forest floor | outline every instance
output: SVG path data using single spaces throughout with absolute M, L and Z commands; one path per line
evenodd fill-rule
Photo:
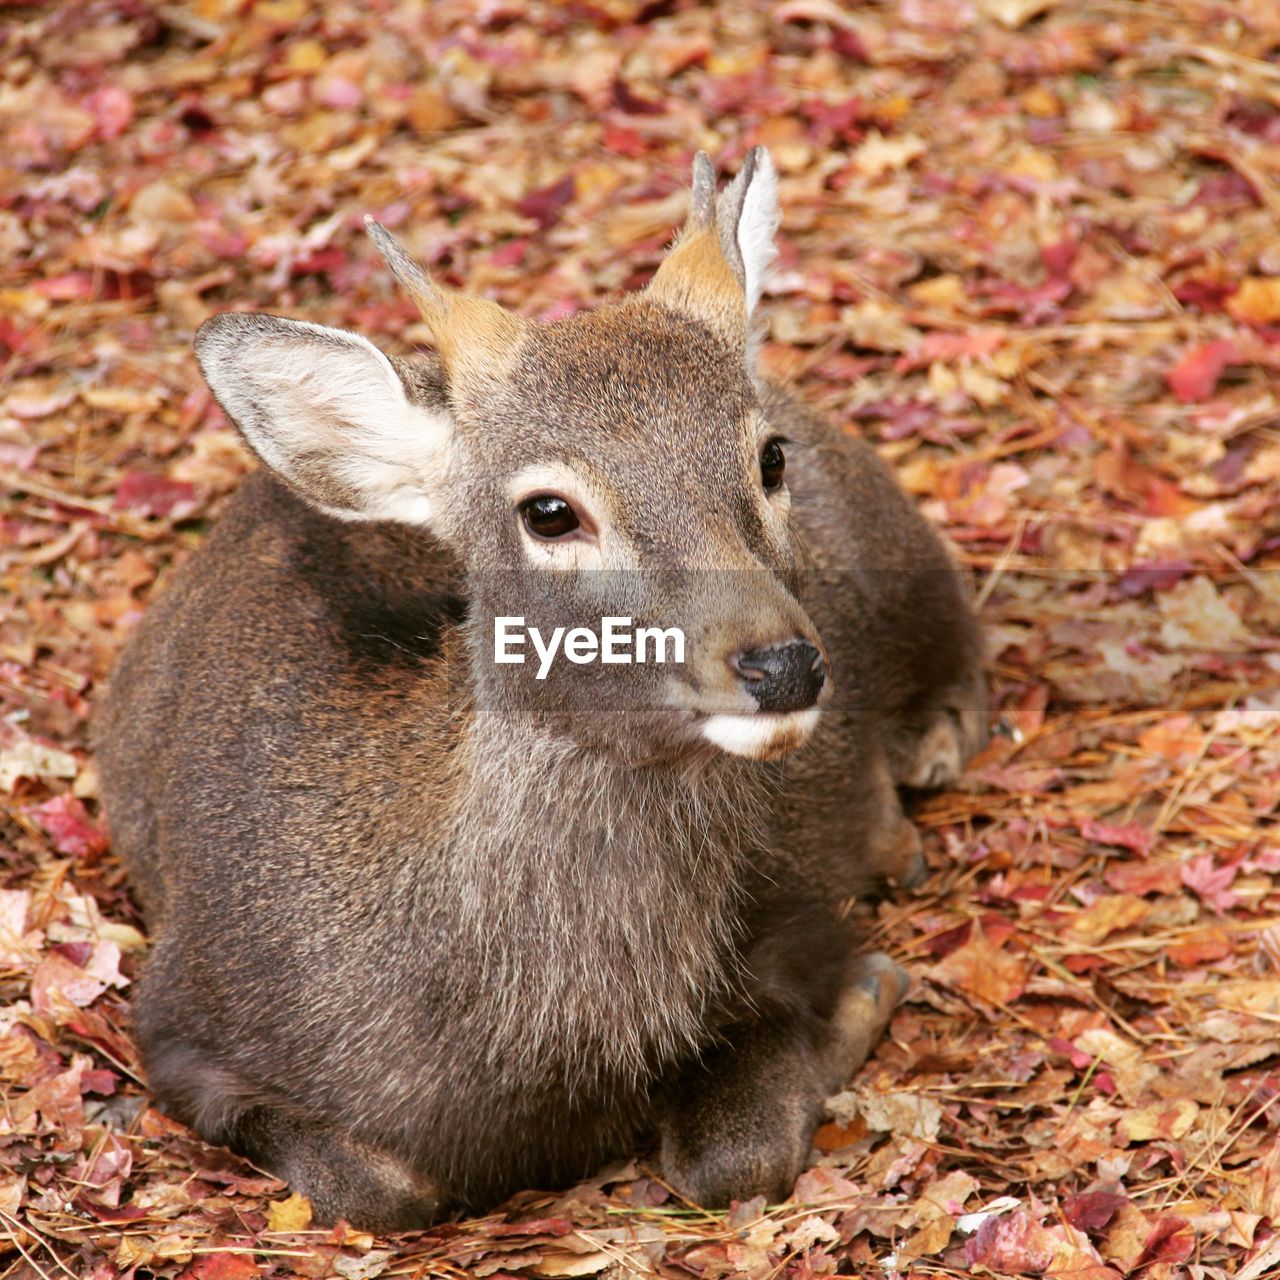
M 529 1276 L 1040 1275 L 1090 1280 L 1280 1276 L 1280 573 L 1280 8 L 1271 0 L 784 0 L 780 3 L 588 0 L 573 5 L 447 0 L 85 0 L 77 5 L 5 6 L 0 32 L 0 738 L 0 1080 L 0 1257 L 10 1277 Z M 396 352 L 426 338 L 361 232 L 373 212 L 440 273 L 539 319 L 562 316 L 644 283 L 683 216 L 692 151 L 706 147 L 728 170 L 756 142 L 769 145 L 782 174 L 783 248 L 764 304 L 772 325 L 764 360 L 841 423 L 875 443 L 971 567 L 989 636 L 994 741 L 958 787 L 919 810 L 932 876 L 921 889 L 863 907 L 877 939 L 917 980 L 875 1057 L 835 1102 L 791 1202 L 709 1214 L 671 1195 L 643 1155 L 566 1194 L 527 1193 L 497 1213 L 394 1240 L 312 1226 L 305 1200 L 149 1107 L 128 1025 L 129 986 L 147 947 L 101 815 L 86 726 L 115 655 L 155 589 L 193 548 L 250 463 L 204 387 L 190 350 L 193 328 L 214 310 L 249 306 L 357 329 Z

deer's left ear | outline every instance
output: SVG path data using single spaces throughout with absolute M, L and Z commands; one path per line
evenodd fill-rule
M 748 153 L 738 174 L 716 201 L 715 219 L 723 253 L 743 288 L 746 313 L 749 318 L 759 301 L 766 272 L 777 253 L 776 234 L 780 220 L 777 173 L 767 149 L 758 145 Z
M 679 237 L 650 284 L 648 294 L 658 302 L 708 325 L 732 344 L 747 349 L 752 314 L 761 294 L 765 272 L 776 252 L 774 238 L 779 219 L 776 172 L 766 149 L 758 146 L 748 153 L 738 176 L 717 198 L 714 171 L 705 153 L 699 153 L 695 161 L 690 215 Z

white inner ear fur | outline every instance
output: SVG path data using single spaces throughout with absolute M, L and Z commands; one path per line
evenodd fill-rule
M 753 313 L 761 295 L 766 271 L 777 253 L 775 239 L 780 220 L 777 173 L 769 154 L 762 149 L 744 199 L 737 227 L 737 242 L 743 263 L 745 300 L 748 317 Z
M 427 524 L 435 512 L 432 490 L 437 487 L 452 429 L 448 416 L 411 403 L 393 366 L 380 350 L 357 334 L 304 322 L 256 316 L 252 322 L 216 324 L 201 334 L 196 347 L 206 377 L 217 398 L 261 458 L 321 510 L 347 520 L 390 520 L 413 525 Z

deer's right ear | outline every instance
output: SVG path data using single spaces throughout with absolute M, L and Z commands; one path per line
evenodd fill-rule
M 313 505 L 333 515 L 352 520 L 390 520 L 421 526 L 431 520 L 452 426 L 446 413 L 413 403 L 391 361 L 365 338 L 345 331 L 263 314 L 232 312 L 214 316 L 201 326 L 195 338 L 195 352 L 214 396 L 256 454 Z
M 776 251 L 774 239 L 779 220 L 777 175 L 766 149 L 758 145 L 747 154 L 737 177 L 718 197 L 715 190 L 715 174 L 708 156 L 700 151 L 694 161 L 690 216 L 669 254 L 661 263 L 648 288 L 649 297 L 706 324 L 735 346 L 749 347 L 751 319 L 762 290 L 765 273 Z

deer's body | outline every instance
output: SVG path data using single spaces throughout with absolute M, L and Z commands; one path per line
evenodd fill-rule
M 835 909 L 841 899 L 882 874 L 909 875 L 914 851 L 893 788 L 948 777 L 982 734 L 976 628 L 946 553 L 870 451 L 768 387 L 754 404 L 731 347 L 676 295 L 676 304 L 640 300 L 523 336 L 500 381 L 453 362 L 396 362 L 393 372 L 422 423 L 448 417 L 467 448 L 469 514 L 489 477 L 537 462 L 535 490 L 583 484 L 594 538 L 552 542 L 552 554 L 604 559 L 541 565 L 541 538 L 522 561 L 515 524 L 483 555 L 457 533 L 458 499 L 431 523 L 404 518 L 403 484 L 379 460 L 377 509 L 311 446 L 281 462 L 237 386 L 220 395 L 256 449 L 291 480 L 252 476 L 202 548 L 148 614 L 122 661 L 97 731 L 112 827 L 156 937 L 136 1004 L 137 1028 L 157 1096 L 207 1137 L 234 1145 L 295 1182 L 325 1215 L 385 1228 L 418 1225 L 454 1204 L 485 1205 L 522 1186 L 565 1182 L 657 1134 L 668 1174 L 697 1198 L 782 1194 L 802 1163 L 818 1105 L 866 1053 L 899 995 L 897 972 L 882 958 L 859 959 Z M 687 674 L 631 669 L 616 711 L 606 700 L 609 671 L 581 672 L 591 715 L 567 693 L 529 684 L 533 670 L 495 668 L 487 644 L 496 612 L 564 608 L 559 591 L 597 591 L 588 569 L 622 566 L 628 607 L 684 621 L 701 653 L 745 647 L 748 663 L 699 658 Z M 737 450 L 690 437 L 688 426 L 746 415 L 787 441 L 790 523 L 696 492 L 720 468 L 736 480 Z M 836 684 L 796 668 L 771 685 L 759 643 L 818 636 Z M 295 341 L 297 327 L 241 317 L 201 358 L 239 360 L 244 340 Z M 507 457 L 524 421 L 555 418 L 548 458 Z M 635 496 L 659 494 L 661 527 L 630 525 Z M 333 392 L 311 415 L 339 420 Z M 741 586 L 689 576 L 740 573 Z M 622 489 L 591 488 L 626 471 Z M 315 505 L 373 517 L 342 520 Z

